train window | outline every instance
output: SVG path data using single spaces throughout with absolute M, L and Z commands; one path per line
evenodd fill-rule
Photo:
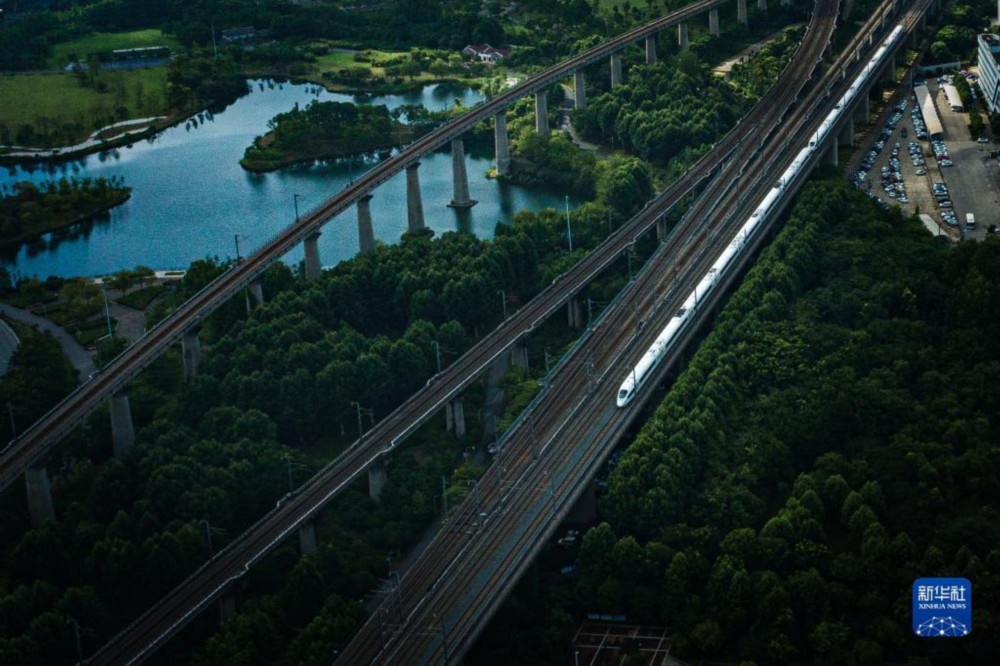
M 628 395 L 628 391 L 624 389 L 623 389 L 619 391 L 618 399 L 619 401 L 624 400 Z

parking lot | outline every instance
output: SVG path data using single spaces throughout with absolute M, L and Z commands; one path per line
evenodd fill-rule
M 1000 168 L 988 155 L 994 144 L 972 141 L 967 130 L 968 114 L 952 112 L 938 83 L 932 79 L 928 83 L 928 91 L 934 100 L 944 131 L 944 139 L 937 143 L 917 136 L 923 128 L 922 117 L 915 112 L 916 102 L 910 89 L 900 89 L 880 117 L 879 122 L 869 131 L 859 152 L 852 161 L 851 179 L 856 186 L 889 205 L 899 205 L 906 214 L 926 213 L 939 225 L 939 232 L 953 238 L 981 238 L 986 235 L 988 225 L 1000 223 Z M 976 229 L 966 229 L 966 212 L 975 214 Z

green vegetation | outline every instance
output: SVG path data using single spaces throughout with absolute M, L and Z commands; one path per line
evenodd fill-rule
M 757 100 L 771 87 L 785 67 L 801 40 L 805 32 L 804 28 L 794 28 L 784 32 L 781 37 L 761 48 L 758 53 L 745 62 L 734 64 L 729 77 L 729 82 L 740 90 L 744 97 Z
M 682 658 L 769 663 L 873 663 L 940 656 L 943 646 L 915 639 L 909 627 L 910 586 L 918 576 L 966 576 L 981 599 L 972 636 L 947 647 L 948 659 L 975 662 L 1000 650 L 991 627 L 1000 577 L 1000 491 L 995 446 L 999 404 L 989 388 L 1000 373 L 1000 354 L 992 342 L 1000 332 L 990 304 L 1000 297 L 1000 242 L 968 243 L 953 249 L 931 241 L 915 219 L 903 219 L 897 209 L 885 212 L 843 182 L 828 180 L 807 186 L 785 229 L 763 254 L 717 320 L 706 341 L 621 460 L 605 503 L 610 522 L 588 531 L 581 545 L 575 597 L 583 610 L 628 614 L 631 622 L 667 625 L 673 633 L 673 652 Z
M 376 150 L 384 150 L 405 144 L 415 137 L 417 127 L 404 125 L 383 105 L 368 106 L 349 103 L 312 101 L 303 110 L 296 104 L 292 111 L 278 114 L 268 122 L 269 133 L 262 137 L 257 136 L 240 161 L 241 166 L 250 171 L 271 171 L 296 163 L 358 154 Z
M 123 295 L 115 299 L 119 303 L 128 307 L 139 310 L 144 310 L 158 297 L 166 292 L 166 287 L 162 285 L 152 285 Z
M 49 68 L 60 69 L 74 62 L 87 62 L 89 57 L 115 50 L 159 46 L 165 46 L 173 51 L 178 51 L 180 46 L 175 38 L 165 34 L 159 29 L 145 29 L 133 31 L 112 33 L 98 32 L 53 45 L 47 64 Z
M 951 6 L 945 13 L 938 31 L 933 38 L 929 51 L 928 64 L 973 60 L 978 46 L 976 35 L 983 27 L 983 17 L 994 15 L 996 11 L 996 5 L 988 0 L 968 0 Z
M 15 182 L 9 189 L 6 185 L 0 187 L 0 247 L 16 246 L 51 232 L 63 229 L 88 220 L 126 201 L 130 196 L 130 188 L 125 187 L 120 180 L 109 181 L 103 178 L 78 180 L 74 178 L 48 182 L 39 187 L 28 181 Z
M 163 68 L 111 72 L 97 71 L 93 77 L 86 73 L 17 75 L 0 77 L 0 146 L 7 144 L 36 147 L 71 145 L 86 139 L 97 129 L 125 119 L 166 115 L 169 111 L 167 95 L 167 70 Z

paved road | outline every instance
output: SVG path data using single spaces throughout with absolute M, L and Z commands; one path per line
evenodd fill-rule
M 0 304 L 0 312 L 6 317 L 25 323 L 43 331 L 51 333 L 61 345 L 64 352 L 77 372 L 79 382 L 83 384 L 96 369 L 90 356 L 74 337 L 62 328 L 49 321 L 26 310 L 5 304 Z

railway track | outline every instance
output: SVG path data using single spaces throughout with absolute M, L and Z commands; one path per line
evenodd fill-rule
M 703 233 L 691 242 L 688 235 L 699 226 L 699 214 L 718 206 L 712 194 L 720 189 L 728 198 L 743 196 L 738 187 L 711 186 L 656 256 L 681 256 L 675 264 L 642 273 L 624 292 L 607 311 L 611 317 L 597 326 L 575 355 L 582 360 L 553 375 L 546 398 L 537 404 L 526 433 L 507 439 L 492 468 L 482 476 L 488 487 L 465 501 L 406 577 L 342 655 L 345 663 L 429 663 L 443 657 L 449 643 L 463 645 L 461 627 L 484 610 L 502 577 L 517 568 L 510 565 L 542 536 L 540 530 L 557 516 L 556 498 L 566 498 L 578 480 L 582 466 L 593 467 L 594 459 L 576 453 L 578 441 L 593 441 L 594 432 L 587 432 L 588 440 L 579 437 L 597 419 L 597 439 L 605 439 L 619 431 L 622 415 L 614 407 L 614 395 L 628 368 L 619 361 L 630 350 L 645 350 L 658 329 L 654 324 L 645 328 L 645 335 L 637 335 L 638 314 L 670 310 L 700 277 L 689 260 L 712 244 Z M 794 98 L 810 76 L 829 39 L 834 24 L 836 0 L 819 1 L 804 46 L 778 84 L 744 124 L 757 128 L 774 112 L 770 101 Z M 502 558 L 483 585 L 444 585 L 443 580 L 466 580 L 455 568 L 463 563 L 472 568 L 491 557 L 491 549 L 499 545 Z M 714 184 L 752 159 L 757 147 L 740 145 Z M 574 405 L 580 390 L 560 391 L 560 386 L 588 387 L 590 418 L 574 419 L 584 402 Z M 410 629 L 385 639 L 392 615 L 412 606 L 404 622 Z M 546 460 L 570 460 L 574 466 L 557 474 L 543 469 Z M 462 618 L 448 617 L 444 609 L 460 607 L 472 588 L 480 594 L 466 603 Z M 496 484 L 489 479 L 496 469 L 516 478 L 508 483 L 506 505 L 501 473 Z M 426 638 L 439 636 L 438 654 L 426 646 Z M 667 299 L 660 296 L 664 281 L 673 286 Z M 550 499 L 551 513 L 544 511 L 546 492 Z M 526 530 L 521 523 L 524 515 L 532 517 Z M 488 540 L 483 532 L 488 526 L 495 537 Z M 535 490 L 511 494 L 510 488 Z M 441 571 L 439 562 L 453 563 Z M 768 136 L 774 128 L 765 128 L 761 132 Z
M 561 395 L 539 402 L 526 425 L 504 442 L 508 463 L 501 456 L 495 463 L 511 474 L 519 464 L 520 473 L 507 492 L 499 482 L 484 505 L 481 492 L 475 505 L 467 498 L 439 536 L 403 580 L 391 604 L 383 604 L 373 620 L 380 630 L 373 641 L 370 621 L 343 654 L 345 663 L 437 663 L 460 659 L 485 621 L 495 612 L 505 591 L 515 582 L 583 488 L 581 481 L 591 478 L 615 440 L 634 415 L 635 409 L 617 410 L 613 407 L 618 384 L 658 331 L 657 325 L 648 326 L 644 337 L 635 334 L 635 316 L 623 300 L 617 302 L 617 315 L 611 309 L 576 355 L 590 359 L 569 365 L 563 376 L 552 377 L 557 393 L 560 386 L 587 387 L 577 404 Z M 660 325 L 671 316 L 702 273 L 694 262 L 682 263 L 683 269 L 663 260 L 670 254 L 665 248 L 660 257 L 632 286 L 633 298 L 642 297 L 642 304 L 631 308 L 633 313 L 653 311 Z M 708 219 L 704 233 L 684 250 L 687 255 L 701 255 L 710 261 L 732 239 L 723 232 L 740 224 L 752 211 L 757 197 L 749 197 L 738 188 L 727 187 L 721 205 L 707 192 L 695 205 L 687 220 L 731 207 L 729 215 Z M 791 120 L 789 132 L 807 137 L 817 122 L 809 111 L 826 89 L 838 88 L 835 75 L 826 77 Z M 801 142 L 779 143 L 764 162 L 771 166 L 790 161 Z M 401 630 L 386 638 L 385 608 L 394 608 Z M 770 188 L 769 166 L 758 173 L 748 191 Z M 881 19 L 875 15 L 847 52 L 858 45 Z M 841 57 L 831 71 L 847 67 L 850 55 Z M 551 424 L 545 420 L 557 412 L 562 418 Z M 464 529 L 473 514 L 481 518 L 470 522 L 476 529 Z M 911 12 L 905 21 L 911 27 L 915 15 Z M 817 13 L 824 11 L 823 3 L 818 3 Z M 492 468 L 483 477 L 488 483 Z M 657 296 L 666 287 L 666 297 Z M 882 8 L 895 9 L 890 2 Z M 436 563 L 449 562 L 443 569 Z

